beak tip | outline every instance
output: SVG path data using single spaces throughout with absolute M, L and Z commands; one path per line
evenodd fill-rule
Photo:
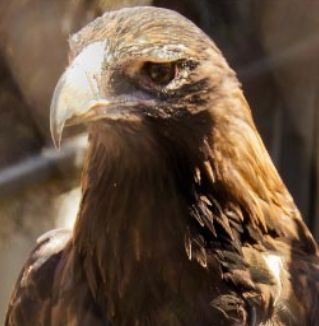
M 56 150 L 59 151 L 61 150 L 61 142 L 62 141 L 53 139 L 53 144 Z
M 52 136 L 53 145 L 57 151 L 60 151 L 61 147 L 61 140 L 60 138 L 56 138 L 56 136 L 52 135 L 51 138 Z
M 61 143 L 63 128 L 63 124 L 62 126 L 58 124 L 55 123 L 54 120 L 51 120 L 50 130 L 51 132 L 51 136 L 53 143 L 54 146 L 56 150 L 60 151 L 61 147 Z

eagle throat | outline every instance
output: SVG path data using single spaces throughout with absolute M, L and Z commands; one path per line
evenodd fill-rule
M 179 305 L 190 308 L 191 303 L 183 302 L 189 295 L 180 293 L 180 276 L 184 274 L 186 289 L 181 291 L 191 292 L 191 288 L 207 297 L 206 301 L 212 299 L 204 285 L 208 280 L 208 272 L 203 266 L 191 260 L 185 249 L 185 238 L 194 219 L 190 216 L 195 184 L 194 168 L 201 154 L 199 149 L 202 139 L 192 140 L 192 144 L 175 144 L 170 148 L 170 140 L 152 130 L 150 125 L 142 125 L 134 126 L 122 125 L 110 127 L 106 124 L 100 124 L 91 131 L 87 164 L 84 170 L 83 193 L 81 206 L 74 234 L 74 241 L 93 295 L 101 304 L 107 306 L 107 311 L 121 318 L 125 315 L 129 318 L 130 307 L 146 306 L 145 310 L 149 311 L 148 305 L 154 307 L 158 306 L 158 300 L 163 302 L 164 297 L 155 293 L 164 293 L 168 307 L 171 300 L 178 301 Z M 188 152 L 188 146 L 195 146 L 194 142 L 198 143 L 196 152 Z M 139 315 L 135 310 L 131 315 Z M 92 280 L 92 275 L 98 276 Z M 181 318 L 186 318 L 184 313 Z

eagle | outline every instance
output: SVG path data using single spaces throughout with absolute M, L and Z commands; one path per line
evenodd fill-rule
M 59 148 L 64 127 L 85 123 L 88 129 L 89 142 L 82 180 L 82 198 L 74 230 L 53 230 L 41 236 L 22 270 L 10 300 L 5 325 L 91 325 L 169 326 L 244 325 L 319 325 L 319 261 L 317 244 L 305 224 L 290 194 L 276 170 L 255 126 L 249 106 L 243 94 L 240 82 L 213 41 L 191 22 L 176 12 L 154 7 L 137 7 L 104 13 L 70 38 L 70 63 L 58 82 L 51 103 L 51 131 L 55 144 Z

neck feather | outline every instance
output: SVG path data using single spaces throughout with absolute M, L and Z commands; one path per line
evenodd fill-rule
M 103 291 L 113 298 L 107 301 L 108 311 L 115 311 L 120 315 L 118 302 L 126 302 L 126 312 L 133 300 L 141 300 L 143 305 L 154 289 L 154 280 L 159 280 L 157 286 L 164 286 L 164 279 L 169 280 L 165 286 L 176 287 L 182 266 L 175 266 L 174 261 L 189 263 L 184 248 L 184 237 L 186 233 L 188 213 L 187 196 L 181 188 L 177 179 L 182 179 L 190 185 L 192 175 L 186 172 L 187 168 L 179 165 L 179 172 L 183 175 L 176 175 L 175 171 L 179 164 L 170 159 L 166 153 L 162 152 L 162 146 L 155 141 L 147 130 L 122 129 L 117 131 L 108 132 L 108 139 L 103 139 L 99 136 L 106 133 L 101 130 L 91 135 L 92 139 L 90 146 L 87 165 L 84 172 L 83 189 L 83 197 L 79 216 L 75 228 L 74 242 L 79 253 L 82 257 L 92 292 L 99 297 L 100 285 L 104 285 Z M 136 297 L 136 290 L 132 288 L 133 284 L 149 289 L 144 297 L 142 293 L 140 299 Z M 98 275 L 98 279 L 92 279 L 91 275 Z M 163 265 L 172 267 L 167 267 L 163 273 Z
M 214 131 L 200 122 L 200 131 L 194 139 L 184 130 L 170 130 L 170 139 L 182 139 L 178 146 L 170 147 L 164 137 L 153 134 L 148 127 L 139 125 L 135 127 L 98 125 L 92 132 L 87 164 L 83 176 L 83 198 L 74 233 L 74 245 L 81 259 L 93 295 L 106 304 L 109 312 L 121 317 L 121 309 L 127 313 L 135 300 L 140 300 L 143 306 L 152 297 L 155 302 L 159 287 L 168 290 L 161 293 L 178 292 L 176 286 L 183 271 L 189 278 L 185 283 L 195 287 L 198 292 L 207 293 L 206 282 L 222 283 L 215 265 L 208 274 L 206 266 L 219 259 L 218 254 L 220 250 L 230 250 L 241 256 L 241 247 L 247 243 L 262 243 L 264 235 L 289 238 L 297 243 L 304 243 L 309 251 L 315 251 L 313 239 L 301 221 L 299 213 L 276 171 L 252 122 L 237 125 L 232 121 L 217 121 L 222 126 Z M 245 131 L 248 136 L 240 143 L 225 131 L 231 127 L 235 134 Z M 147 291 L 137 291 L 141 286 Z M 188 141 L 183 141 L 182 133 Z M 208 121 L 206 116 L 202 121 Z M 191 149 L 197 149 L 196 154 Z M 199 283 L 194 285 L 193 280 Z

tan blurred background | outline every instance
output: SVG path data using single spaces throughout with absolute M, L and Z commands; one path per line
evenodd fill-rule
M 57 152 L 52 149 L 49 131 L 49 105 L 54 85 L 67 63 L 67 40 L 70 35 L 96 16 L 107 10 L 136 5 L 150 4 L 177 10 L 191 19 L 214 39 L 238 74 L 252 108 L 257 125 L 280 172 L 292 193 L 308 224 L 319 240 L 319 205 L 318 201 L 319 169 L 319 2 L 310 0 L 222 0 L 172 0 L 168 1 L 134 0 L 119 1 L 107 0 L 0 0 L 0 264 L 0 321 L 2 325 L 9 295 L 22 264 L 41 233 L 54 227 L 71 227 L 77 210 L 80 193 L 78 185 L 85 140 L 76 138 L 76 131 L 71 132 L 61 151 Z

